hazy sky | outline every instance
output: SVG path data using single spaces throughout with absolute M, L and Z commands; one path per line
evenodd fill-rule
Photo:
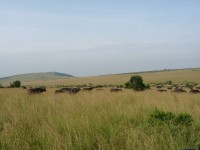
M 56 0 L 0 0 L 0 77 L 24 73 L 56 71 L 71 74 L 77 76 L 86 76 L 128 72 L 174 68 L 200 67 L 200 0 Z

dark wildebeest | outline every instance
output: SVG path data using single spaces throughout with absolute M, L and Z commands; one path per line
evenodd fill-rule
M 64 87 L 66 88 L 62 88 L 55 91 L 56 95 L 58 93 L 65 93 L 69 92 L 71 88 L 69 87 Z
M 194 90 L 196 89 L 191 88 L 190 93 L 200 93 L 200 91 L 198 90 Z
M 78 93 L 81 89 L 82 88 L 76 87 L 71 87 L 68 92 L 68 93 L 73 94 Z
M 162 92 L 167 92 L 167 90 L 165 89 L 157 89 L 157 91 Z
M 172 86 L 168 86 L 167 89 L 171 90 L 173 87 Z
M 123 90 L 120 88 L 114 87 L 109 90 L 112 92 L 118 92 Z
M 83 89 L 82 87 L 83 91 L 89 91 L 93 90 L 93 87 L 83 87 Z
M 32 88 L 28 89 L 28 92 L 33 94 L 37 94 L 35 93 L 39 94 L 43 92 L 46 92 L 46 88 L 44 87 L 35 87 L 37 88 Z
M 73 94 L 78 93 L 81 89 L 78 87 L 65 87 L 67 88 L 62 88 L 55 91 L 55 93 L 66 93 Z
M 97 85 L 95 86 L 93 87 L 95 88 L 103 88 L 103 85 Z

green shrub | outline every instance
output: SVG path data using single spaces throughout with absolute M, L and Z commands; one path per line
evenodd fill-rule
M 21 83 L 18 79 L 17 81 L 15 81 L 12 83 L 10 83 L 10 87 L 21 87 Z
M 165 112 L 156 108 L 153 112 L 152 114 L 151 112 L 149 119 L 148 118 L 148 123 L 150 123 L 152 125 L 162 125 L 162 124 L 172 125 L 179 126 L 177 125 L 184 126 L 191 126 L 193 120 L 191 115 L 186 113 L 181 113 L 176 115 L 171 112 Z
M 165 112 L 156 108 L 154 112 L 151 114 L 150 113 L 150 117 L 148 121 L 148 122 L 153 125 L 158 124 L 169 123 L 173 121 L 175 117 L 175 115 L 173 113 L 169 112 Z
M 145 87 L 145 89 L 150 89 L 150 84 L 146 84 Z
M 178 114 L 176 117 L 175 122 L 177 125 L 181 125 L 190 126 L 192 125 L 192 122 L 193 120 L 191 115 L 186 113 L 180 113 L 182 114 Z
M 137 91 L 143 91 L 145 88 L 145 83 L 144 85 L 143 80 L 141 76 L 135 75 L 136 76 L 132 76 L 130 80 L 128 81 L 130 82 L 125 83 L 125 88 L 132 88 Z
M 131 89 L 132 88 L 133 88 L 130 82 L 126 82 L 125 84 L 125 88 Z

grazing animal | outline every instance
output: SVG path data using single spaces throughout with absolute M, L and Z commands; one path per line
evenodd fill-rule
M 95 88 L 103 88 L 103 85 L 97 85 L 95 86 L 93 87 Z
M 200 86 L 197 86 L 194 88 L 199 89 L 200 89 Z
M 39 94 L 43 92 L 46 92 L 46 88 L 44 87 L 35 87 L 37 88 L 32 88 L 28 89 L 28 92 L 34 94 Z
M 183 92 L 186 92 L 186 90 L 183 90 L 182 87 L 174 87 L 173 89 L 172 87 L 172 92 L 181 92 L 179 93 Z
M 62 88 L 59 90 L 63 92 L 61 93 L 64 93 L 70 91 L 71 88 L 69 87 L 64 87 L 66 88 Z
M 168 87 L 166 88 L 170 90 L 174 87 L 170 86 Z
M 198 90 L 194 90 L 196 89 L 191 88 L 190 93 L 200 93 L 200 91 Z
M 162 92 L 167 92 L 167 90 L 165 89 L 157 89 L 157 91 Z
M 61 89 L 59 89 L 55 91 L 56 94 L 60 93 L 64 93 L 65 92 Z
M 118 92 L 123 90 L 120 88 L 114 87 L 109 90 L 112 92 Z
M 68 92 L 68 93 L 73 94 L 78 93 L 81 89 L 78 87 L 74 87 L 70 88 L 70 90 Z
M 158 89 L 163 87 L 160 85 L 159 85 L 155 87 L 158 88 Z
M 59 89 L 55 91 L 56 94 L 61 93 L 66 93 L 73 94 L 78 93 L 81 89 L 78 87 L 68 87 L 60 89 Z
M 93 90 L 93 87 L 83 87 L 83 89 L 82 87 L 83 91 L 89 91 Z

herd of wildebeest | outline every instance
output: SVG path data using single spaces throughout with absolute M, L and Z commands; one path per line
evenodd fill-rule
M 200 88 L 199 86 L 188 88 L 187 90 L 181 86 L 172 86 L 164 88 L 159 86 L 157 86 L 156 88 L 155 86 L 156 91 L 161 92 L 166 92 L 168 91 L 180 93 L 188 93 L 186 92 L 193 93 L 200 93 Z M 104 89 L 103 86 L 93 86 L 95 87 L 89 86 L 85 86 L 87 87 L 81 87 L 83 88 L 77 87 L 65 87 L 55 90 L 55 92 L 56 94 L 63 93 L 75 94 L 82 90 L 83 91 L 91 91 L 95 89 L 98 90 L 102 90 Z M 32 88 L 30 87 L 28 88 L 24 86 L 21 88 L 27 89 L 28 93 L 39 93 L 46 92 L 46 87 L 38 87 Z M 109 89 L 111 93 L 112 92 L 119 92 L 123 90 L 123 88 L 118 86 L 114 87 L 113 87 Z
M 169 86 L 164 88 L 161 86 L 157 86 L 149 89 L 153 89 L 159 92 L 166 92 L 168 91 L 180 93 L 188 93 L 186 92 L 193 93 L 200 93 L 200 86 L 197 86 L 188 88 L 180 86 Z M 64 93 L 75 94 L 82 90 L 83 91 L 91 91 L 95 89 L 98 90 L 104 90 L 104 86 L 99 85 L 97 86 L 92 86 L 78 87 L 63 87 L 59 89 L 55 90 L 55 94 Z M 22 86 L 23 89 L 27 89 L 28 93 L 33 94 L 37 94 L 42 93 L 47 91 L 46 87 L 45 86 L 37 87 L 33 87 L 35 88 L 30 87 Z M 123 91 L 123 87 L 119 86 L 114 86 L 116 87 L 112 87 L 108 90 L 110 90 L 110 92 L 118 92 Z M 2 85 L 1 88 L 3 88 Z
M 65 87 L 55 90 L 55 92 L 56 94 L 63 93 L 75 94 L 82 90 L 83 91 L 93 91 L 91 90 L 95 89 L 95 87 L 89 86 L 87 87 L 81 87 L 83 88 L 77 87 Z M 35 88 L 30 88 L 26 89 L 28 90 L 28 93 L 39 93 L 46 92 L 46 88 L 44 87 L 37 87 Z M 122 91 L 122 88 L 114 87 L 110 89 L 111 92 L 115 92 Z M 103 90 L 103 88 L 96 88 L 96 90 Z

